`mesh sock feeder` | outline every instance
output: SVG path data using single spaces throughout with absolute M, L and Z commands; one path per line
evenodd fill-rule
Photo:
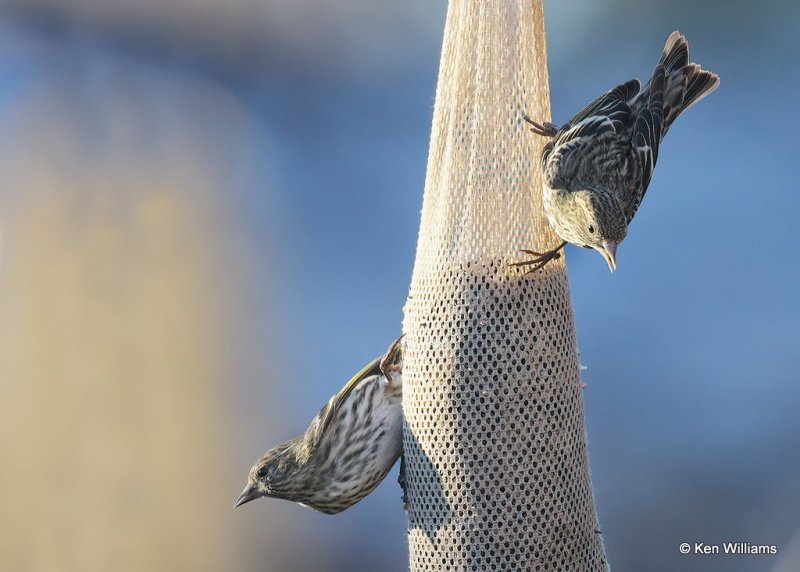
M 541 0 L 451 0 L 448 7 L 436 96 L 417 254 L 405 313 L 404 428 L 408 506 L 410 567 L 411 571 L 468 570 L 594 571 L 607 569 L 589 477 L 582 391 L 571 303 L 563 257 L 530 276 L 507 264 L 518 258 L 520 248 L 544 250 L 559 244 L 542 211 L 538 160 L 545 138 L 530 133 L 521 117 L 526 113 L 539 122 L 550 118 L 544 30 Z

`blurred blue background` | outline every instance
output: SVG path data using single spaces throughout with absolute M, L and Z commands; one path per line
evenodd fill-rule
M 393 475 L 362 503 L 333 519 L 280 501 L 264 501 L 231 511 L 251 463 L 267 448 L 297 433 L 350 374 L 383 350 L 398 333 L 413 263 L 444 14 L 445 2 L 179 0 L 121 3 L 12 0 L 0 7 L 0 358 L 0 448 L 11 466 L 0 482 L 12 495 L 1 527 L 0 568 L 23 570 L 187 569 L 290 570 L 405 570 L 405 519 Z M 656 175 L 611 276 L 599 257 L 569 248 L 567 254 L 584 376 L 592 476 L 608 557 L 615 570 L 800 571 L 800 373 L 800 315 L 796 143 L 800 4 L 791 1 L 545 1 L 553 121 L 561 124 L 590 99 L 623 80 L 649 74 L 669 33 L 677 28 L 689 38 L 692 59 L 722 76 L 721 89 L 677 121 L 662 147 Z M 777 556 L 680 556 L 682 542 L 777 544 Z

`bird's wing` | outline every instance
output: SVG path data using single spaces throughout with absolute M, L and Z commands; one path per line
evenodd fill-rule
M 569 129 L 560 133 L 555 136 L 554 149 L 561 152 L 573 147 L 578 147 L 580 142 L 607 132 L 614 133 L 617 131 L 614 119 L 606 115 L 593 115 L 584 119 Z
M 655 166 L 664 123 L 663 104 L 665 78 L 663 65 L 659 64 L 656 68 L 649 84 L 648 102 L 639 109 L 634 126 L 631 139 L 631 146 L 641 168 L 641 182 L 636 188 L 631 201 L 625 201 L 626 205 L 625 212 L 628 224 L 632 220 L 648 188 Z
M 566 131 L 590 116 L 599 115 L 610 116 L 621 101 L 627 109 L 627 103 L 636 96 L 640 89 L 641 85 L 638 79 L 633 79 L 629 81 L 619 85 L 600 96 L 580 110 L 570 121 L 563 125 L 560 131 Z
M 619 116 L 624 111 L 621 107 L 627 105 L 619 101 L 616 105 L 619 111 L 616 120 L 607 115 L 589 116 L 567 130 L 559 133 L 545 148 L 542 155 L 542 169 L 545 181 L 549 188 L 558 189 L 577 190 L 597 181 L 600 167 L 598 161 L 604 154 L 610 142 L 618 139 L 620 131 L 624 125 Z
M 377 375 L 382 375 L 380 367 L 382 356 L 375 359 L 363 368 L 348 381 L 338 393 L 331 398 L 325 406 L 321 409 L 312 425 L 313 429 L 310 433 L 314 442 L 318 444 L 322 438 L 327 432 L 336 417 L 337 413 L 348 396 L 357 385 L 362 381 L 370 377 Z
M 631 110 L 627 102 L 637 94 L 640 86 L 639 81 L 635 79 L 619 85 L 601 96 L 578 112 L 572 119 L 557 132 L 552 141 L 545 146 L 542 154 L 541 163 L 547 184 L 551 188 L 569 188 L 586 184 L 585 179 L 596 179 L 595 166 L 587 154 L 598 152 L 621 133 L 630 128 L 631 121 Z

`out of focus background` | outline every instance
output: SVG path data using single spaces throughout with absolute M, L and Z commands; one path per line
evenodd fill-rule
M 0 569 L 17 571 L 196 570 L 405 571 L 405 522 L 394 474 L 361 504 L 334 518 L 273 499 L 231 509 L 252 462 L 269 447 L 301 431 L 320 405 L 359 367 L 384 350 L 399 330 L 414 254 L 445 5 L 444 1 L 167 0 L 113 3 L 96 0 L 7 0 L 0 5 L 0 458 Z M 609 560 L 619 571 L 800 571 L 800 286 L 796 231 L 800 214 L 796 157 L 800 3 L 785 1 L 548 0 L 545 4 L 554 122 L 561 123 L 590 99 L 621 81 L 648 75 L 672 29 L 686 33 L 695 60 L 722 76 L 722 88 L 678 120 L 664 144 L 651 190 L 619 255 L 620 271 L 611 276 L 599 257 L 570 249 L 567 253 L 584 375 L 592 474 Z M 681 556 L 677 546 L 681 542 L 777 544 L 776 556 Z

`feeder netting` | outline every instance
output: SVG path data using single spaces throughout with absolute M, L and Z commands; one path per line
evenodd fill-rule
M 571 303 L 563 258 L 530 277 L 508 266 L 521 248 L 546 249 L 559 244 L 542 214 L 538 160 L 545 138 L 530 133 L 521 119 L 524 112 L 541 121 L 549 119 L 549 97 L 541 0 L 451 0 L 448 8 L 436 97 L 418 247 L 405 318 L 404 402 L 411 571 L 470 570 L 536 570 L 565 571 L 602 570 L 606 568 L 589 477 L 582 393 Z

